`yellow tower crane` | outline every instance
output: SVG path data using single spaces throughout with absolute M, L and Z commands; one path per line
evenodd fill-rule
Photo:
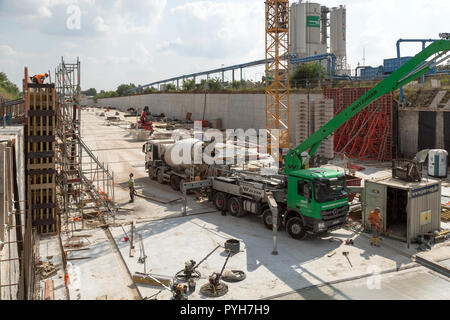
M 289 66 L 290 62 L 289 55 L 289 0 L 266 0 L 265 5 L 266 27 L 265 25 L 266 43 L 266 55 L 265 53 L 266 64 L 266 128 L 268 136 L 268 149 L 273 155 L 280 151 L 270 146 L 275 146 L 278 141 L 280 149 L 290 149 L 289 136 L 289 92 L 290 88 L 289 79 Z

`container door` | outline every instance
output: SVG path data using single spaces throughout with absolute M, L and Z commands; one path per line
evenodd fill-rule
M 386 205 L 386 186 L 381 184 L 365 180 L 364 196 L 364 200 L 365 200 L 364 204 L 363 226 L 370 227 L 370 222 L 368 221 L 368 217 L 371 211 L 378 207 L 381 209 L 381 216 L 382 222 L 381 220 L 383 230 L 381 231 L 385 231 L 386 225 L 385 227 Z

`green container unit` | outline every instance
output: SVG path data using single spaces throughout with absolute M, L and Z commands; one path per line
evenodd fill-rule
M 378 207 L 381 209 L 381 221 L 382 233 L 387 236 L 407 242 L 409 247 L 413 238 L 426 233 L 430 233 L 440 229 L 441 211 L 441 182 L 437 180 L 427 179 L 420 182 L 409 183 L 398 179 L 390 178 L 376 181 L 372 180 L 365 180 L 364 197 L 364 202 L 362 220 L 363 225 L 366 229 L 370 229 L 370 224 L 368 217 L 371 211 Z

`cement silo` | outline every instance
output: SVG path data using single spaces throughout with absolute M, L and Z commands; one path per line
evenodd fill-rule
M 291 8 L 290 28 L 291 54 L 297 55 L 297 57 L 314 56 L 312 55 L 325 54 L 327 51 L 326 40 L 324 44 L 321 38 L 322 30 L 321 26 L 322 14 L 321 5 L 317 3 L 308 3 L 310 2 L 303 3 L 300 1 L 297 3 L 292 3 Z
M 303 4 L 306 8 L 306 43 L 311 44 L 321 44 L 321 30 L 320 26 L 321 26 L 320 22 L 321 18 L 321 5 L 316 3 L 312 3 L 306 2 L 308 3 Z
M 345 69 L 346 65 L 346 58 L 347 54 L 346 49 L 346 8 L 342 4 L 339 8 L 336 7 L 331 9 L 330 14 L 330 52 L 335 54 L 337 58 L 337 65 L 338 69 Z
M 295 54 L 298 57 L 303 57 L 307 55 L 306 42 L 306 15 L 305 6 L 300 3 L 292 3 L 290 11 L 290 40 L 291 54 Z

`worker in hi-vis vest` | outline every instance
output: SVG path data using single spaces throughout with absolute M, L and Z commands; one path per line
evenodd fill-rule
M 129 183 L 130 199 L 130 203 L 134 202 L 135 190 L 135 182 L 133 176 L 134 176 L 132 172 L 129 177 Z
M 380 211 L 381 211 L 379 207 L 378 207 L 373 210 L 369 213 L 368 219 L 371 225 L 372 230 L 372 236 L 370 240 L 370 245 L 374 245 L 378 247 L 379 247 L 378 240 L 379 242 L 379 236 L 381 228 L 380 226 L 381 220 Z
M 43 84 L 46 78 L 49 77 L 48 73 L 44 73 L 46 74 L 38 74 L 32 77 L 33 83 L 38 84 Z

